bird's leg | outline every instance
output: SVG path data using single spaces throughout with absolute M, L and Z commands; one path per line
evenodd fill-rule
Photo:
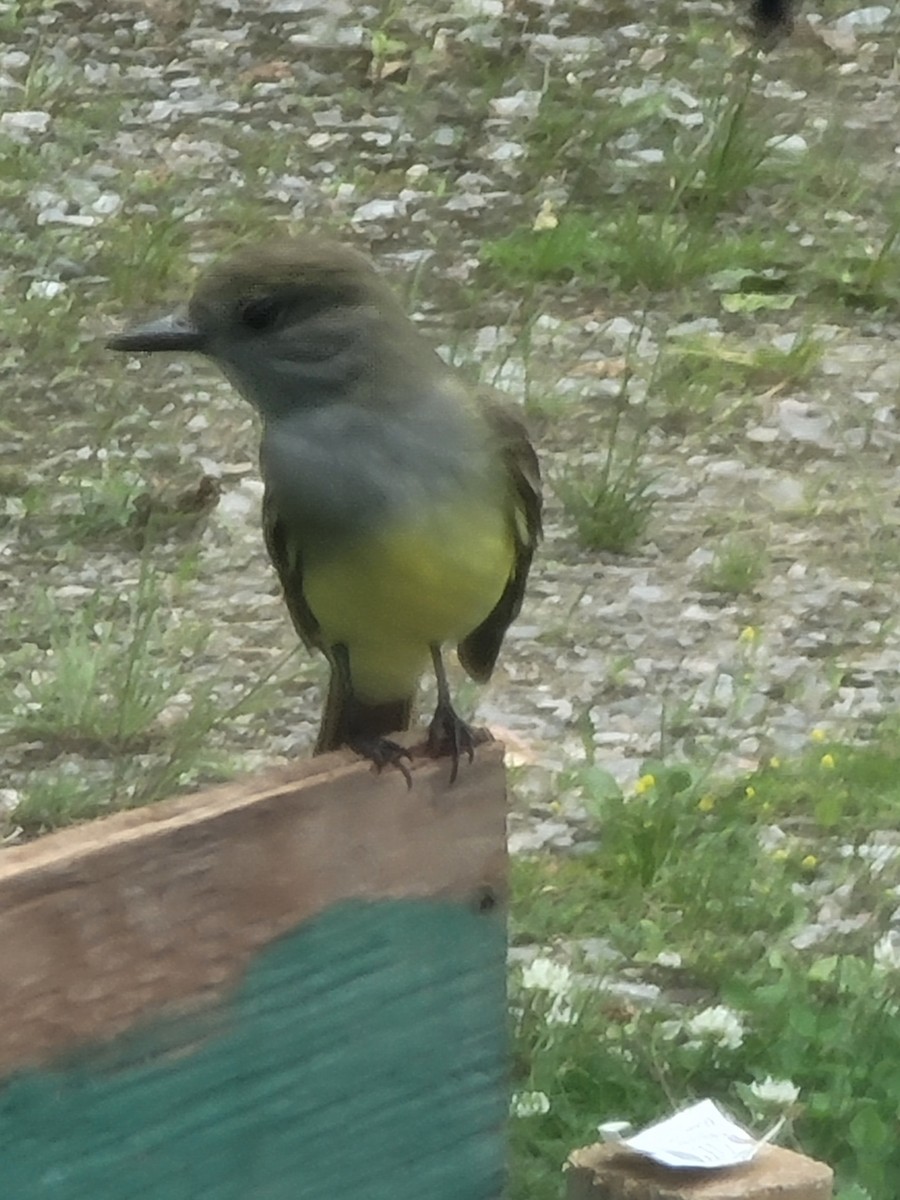
M 484 729 L 475 729 L 463 720 L 454 710 L 439 644 L 433 644 L 430 648 L 437 684 L 438 698 L 435 712 L 429 727 L 426 750 L 428 754 L 434 757 L 450 756 L 452 760 L 450 783 L 454 783 L 457 777 L 460 757 L 463 752 L 472 763 L 476 745 L 492 740 L 490 733 Z
M 356 753 L 372 762 L 378 771 L 389 765 L 396 767 L 404 777 L 408 787 L 412 788 L 412 776 L 404 760 L 412 758 L 409 751 L 397 742 L 384 736 L 355 730 L 352 715 L 343 742 Z M 348 647 L 339 642 L 332 647 L 331 659 L 340 681 L 341 689 L 351 713 L 355 702 Z

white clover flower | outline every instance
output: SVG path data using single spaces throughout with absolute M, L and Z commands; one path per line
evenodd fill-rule
M 547 957 L 539 956 L 524 968 L 522 974 L 522 986 L 529 990 L 540 990 L 545 991 L 556 997 L 568 997 L 572 988 L 572 973 L 566 965 L 557 963 Z
M 687 1021 L 686 1026 L 687 1031 L 696 1038 L 714 1040 L 718 1046 L 728 1049 L 736 1049 L 743 1043 L 744 1029 L 739 1015 L 728 1007 L 720 1005 L 706 1008 Z
M 37 298 L 42 299 L 52 299 L 66 290 L 66 285 L 63 281 L 48 279 L 50 280 L 35 280 L 31 282 L 26 294 L 27 299 Z
M 511 1099 L 511 1112 L 513 1116 L 522 1118 L 546 1114 L 550 1108 L 550 1102 L 548 1096 L 543 1091 L 523 1091 L 514 1093 Z
M 631 1050 L 617 1042 L 612 1042 L 607 1046 L 608 1053 L 625 1063 L 633 1063 L 635 1060 L 635 1055 Z
M 667 1040 L 674 1040 L 680 1035 L 684 1027 L 683 1021 L 677 1020 L 666 1020 L 659 1023 L 658 1028 L 661 1037 Z
M 777 1080 L 768 1074 L 763 1081 L 754 1081 L 749 1086 L 749 1090 L 761 1105 L 782 1108 L 788 1108 L 797 1101 L 801 1090 L 789 1080 Z
M 576 1023 L 578 1018 L 577 1012 L 563 995 L 554 995 L 552 1002 L 545 1018 L 548 1025 L 572 1025 Z
M 888 972 L 900 970 L 900 936 L 893 931 L 888 931 L 879 939 L 873 950 L 874 965 L 879 971 Z

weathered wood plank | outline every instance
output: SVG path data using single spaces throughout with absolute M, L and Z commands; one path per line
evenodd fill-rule
M 82 1044 L 105 1041 L 174 1006 L 202 1006 L 234 987 L 258 950 L 341 901 L 436 897 L 477 908 L 485 897 L 503 906 L 505 883 L 505 809 L 501 746 L 484 746 L 448 790 L 446 762 L 416 762 L 410 791 L 397 771 L 372 772 L 368 766 L 334 754 L 254 782 L 214 789 L 55 834 L 0 854 L 0 1074 L 48 1062 Z
M 46 838 L 0 855 L 0 1192 L 13 1200 L 486 1200 L 497 1200 L 503 1187 L 507 1067 L 505 1045 L 505 795 L 501 748 L 487 746 L 448 789 L 448 763 L 417 762 L 410 791 L 400 775 L 330 756 L 260 780 L 178 799 Z
M 152 1025 L 108 1045 L 87 1049 L 75 1060 L 12 1077 L 0 1091 L 0 1192 L 11 1200 L 423 1200 L 498 1200 L 503 1184 L 507 1068 L 504 1041 L 504 932 L 501 914 L 479 915 L 452 901 L 392 900 L 341 903 L 279 939 L 252 960 L 235 992 L 200 1013 Z

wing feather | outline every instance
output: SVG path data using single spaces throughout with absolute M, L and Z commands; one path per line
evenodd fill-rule
M 493 671 L 506 630 L 519 613 L 534 552 L 542 532 L 542 495 L 539 463 L 524 426 L 518 418 L 494 398 L 484 396 L 483 408 L 502 466 L 508 478 L 509 521 L 515 547 L 514 565 L 508 583 L 495 607 L 484 621 L 458 645 L 458 656 L 466 672 L 478 682 L 485 682 Z
M 276 569 L 282 586 L 284 599 L 293 623 L 300 637 L 308 649 L 326 649 L 322 644 L 319 624 L 308 605 L 303 588 L 303 572 L 299 546 L 290 538 L 286 524 L 280 515 L 271 489 L 266 488 L 263 501 L 263 533 L 269 555 Z

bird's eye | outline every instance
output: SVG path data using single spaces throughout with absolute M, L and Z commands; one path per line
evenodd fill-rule
M 274 326 L 280 314 L 281 306 L 278 298 L 274 296 L 261 296 L 250 300 L 244 304 L 240 311 L 240 320 L 243 325 L 254 332 L 261 332 Z

